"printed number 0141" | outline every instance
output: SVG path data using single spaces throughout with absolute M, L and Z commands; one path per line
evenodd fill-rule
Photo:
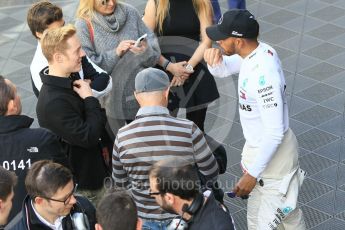
M 20 160 L 19 163 L 15 160 L 11 161 L 12 162 L 7 161 L 3 161 L 2 165 L 6 170 L 10 170 L 15 171 L 18 169 L 24 170 L 26 167 L 30 168 L 31 166 L 31 159 L 28 159 L 25 163 L 24 160 Z

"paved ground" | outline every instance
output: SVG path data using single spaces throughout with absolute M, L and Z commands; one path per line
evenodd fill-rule
M 300 166 L 308 172 L 308 177 L 305 181 L 299 200 L 305 215 L 308 229 L 318 230 L 325 229 L 345 229 L 345 166 L 344 133 L 345 45 L 345 0 L 247 0 L 248 7 L 259 20 L 261 25 L 261 40 L 272 44 L 278 52 L 282 61 L 288 85 L 290 112 L 290 122 L 300 144 Z M 26 24 L 26 14 L 28 7 L 35 0 L 0 0 L 0 73 L 8 77 L 17 85 L 22 97 L 23 107 L 23 112 L 35 118 L 35 111 L 36 99 L 32 91 L 28 66 L 35 50 L 36 42 L 32 37 Z M 208 133 L 226 145 L 228 150 L 229 166 L 226 174 L 221 177 L 224 186 L 230 188 L 240 175 L 239 161 L 240 157 L 240 151 L 244 143 L 238 118 L 236 96 L 236 77 L 217 81 L 221 94 L 221 98 L 211 106 L 207 115 L 207 122 L 206 129 Z M 245 210 L 245 202 L 238 199 L 226 200 L 236 222 L 237 229 L 246 229 Z M 67 22 L 73 18 L 78 0 L 57 1 L 54 2 L 63 7 Z M 142 12 L 145 5 L 146 0 L 126 0 Z M 226 1 L 222 0 L 221 4 L 226 10 Z

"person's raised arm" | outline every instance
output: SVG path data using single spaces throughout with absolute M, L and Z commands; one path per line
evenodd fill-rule
M 222 78 L 230 76 L 233 74 L 239 73 L 243 59 L 238 55 L 236 54 L 229 56 L 222 55 L 222 51 L 218 48 L 209 48 L 205 50 L 204 57 L 205 62 L 207 63 L 208 69 L 213 76 Z
M 202 61 L 204 54 L 204 53 L 206 49 L 211 47 L 212 43 L 212 42 L 206 33 L 206 28 L 212 25 L 212 19 L 213 15 L 211 7 L 211 5 L 206 3 L 207 0 L 202 0 L 204 1 L 205 9 L 203 12 L 199 12 L 198 15 L 199 20 L 200 24 L 200 36 L 201 40 L 198 47 L 197 48 L 190 59 L 189 58 L 188 63 L 194 67 Z
M 189 75 L 188 71 L 186 70 L 185 66 L 187 63 L 186 61 L 175 63 L 171 62 L 162 55 L 161 55 L 158 61 L 158 64 L 165 70 L 169 71 L 173 76 L 177 76 L 179 77 L 183 75 Z M 148 28 L 154 32 L 155 31 L 156 31 L 157 24 L 156 19 L 156 12 L 157 14 L 155 0 L 148 0 L 146 6 L 144 15 L 142 19 L 145 24 Z

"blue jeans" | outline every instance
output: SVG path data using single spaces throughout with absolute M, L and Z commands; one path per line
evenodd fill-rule
M 228 0 L 228 5 L 229 9 L 246 9 L 246 4 L 245 0 Z
M 222 14 L 221 13 L 220 5 L 219 4 L 218 0 L 211 0 L 212 7 L 213 7 L 214 15 L 213 22 L 217 24 Z M 229 9 L 246 9 L 246 4 L 245 0 L 228 0 L 228 5 Z
M 221 16 L 221 11 L 220 6 L 218 0 L 211 0 L 211 2 L 213 9 L 214 14 L 213 17 L 213 23 L 216 24 L 217 24 Z
M 143 219 L 143 223 L 142 230 L 165 230 L 167 229 L 167 225 L 172 221 L 170 220 L 163 221 L 153 220 L 147 220 Z

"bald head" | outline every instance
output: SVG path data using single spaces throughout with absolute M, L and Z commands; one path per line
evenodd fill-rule
M 150 106 L 160 106 L 167 107 L 168 103 L 169 87 L 165 89 L 164 90 L 148 92 L 139 92 L 141 93 L 135 92 L 134 94 L 136 99 L 141 107 Z

